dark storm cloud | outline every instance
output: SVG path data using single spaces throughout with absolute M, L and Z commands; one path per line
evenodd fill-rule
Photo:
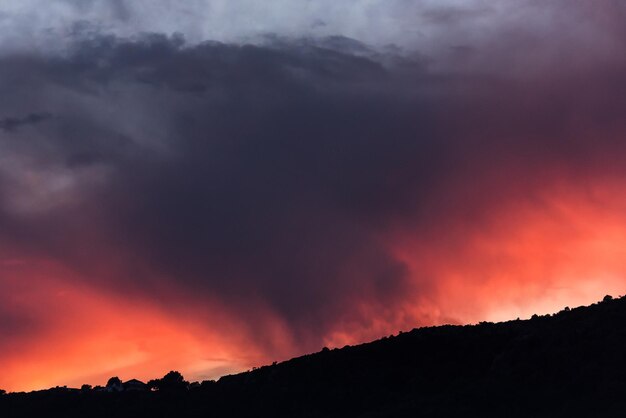
M 266 306 L 279 315 L 301 339 L 322 337 L 337 321 L 371 321 L 359 309 L 364 303 L 384 316 L 388 307 L 405 302 L 415 292 L 429 292 L 429 278 L 410 278 L 406 266 L 394 257 L 381 235 L 400 224 L 427 235 L 452 216 L 480 216 L 487 202 L 520 186 L 529 192 L 541 179 L 533 175 L 521 179 L 516 169 L 529 173 L 555 163 L 593 169 L 598 161 L 608 161 L 612 168 L 622 148 L 614 133 L 626 131 L 619 116 L 626 107 L 618 86 L 625 86 L 621 63 L 606 64 L 599 79 L 597 71 L 548 79 L 513 80 L 479 71 L 465 73 L 431 71 L 423 57 L 401 57 L 379 53 L 351 39 L 336 37 L 320 41 L 269 38 L 263 46 L 208 43 L 188 47 L 181 36 L 146 35 L 132 40 L 98 35 L 78 41 L 66 56 L 6 56 L 0 63 L 0 86 L 9 102 L 19 109 L 44 108 L 56 115 L 31 136 L 8 150 L 8 161 L 28 160 L 0 173 L 2 239 L 33 254 L 56 258 L 76 269 L 95 284 L 120 293 L 132 292 L 173 305 L 180 302 L 160 289 L 171 285 L 195 300 L 219 299 L 248 321 L 255 321 L 255 307 Z M 42 178 L 25 189 L 13 186 L 22 169 Z M 498 187 L 482 181 L 488 172 L 498 172 Z M 598 136 L 593 144 L 583 130 L 593 128 Z M 27 118 L 12 122 L 14 127 L 36 121 Z M 0 114 L 8 113 L 10 105 L 0 104 Z
M 470 4 L 465 7 L 452 6 L 444 4 L 434 8 L 422 11 L 421 15 L 424 20 L 439 25 L 457 25 L 463 23 L 467 23 L 468 20 L 487 17 L 495 11 L 491 8 L 482 6 L 477 7 L 475 4 Z
M 37 156 L 35 169 L 44 173 L 64 167 L 75 180 L 101 168 L 105 180 L 94 185 L 81 183 L 66 193 L 80 197 L 53 209 L 28 216 L 19 212 L 4 216 L 13 240 L 39 252 L 59 258 L 92 276 L 101 269 L 117 278 L 105 285 L 149 294 L 157 275 L 194 294 L 215 296 L 238 309 L 248 304 L 266 304 L 306 334 L 318 326 L 323 331 L 329 318 L 342 314 L 345 298 L 374 299 L 386 305 L 405 289 L 407 277 L 404 266 L 390 257 L 371 235 L 370 224 L 397 207 L 401 189 L 426 187 L 439 150 L 435 140 L 421 133 L 428 128 L 427 111 L 418 103 L 408 112 L 398 84 L 381 63 L 365 55 L 369 49 L 355 41 L 337 37 L 318 42 L 271 39 L 268 46 L 207 44 L 186 48 L 182 38 L 149 35 L 132 42 L 112 37 L 98 37 L 80 42 L 67 58 L 4 59 L 3 75 L 21 82 L 13 91 L 36 95 L 31 85 L 44 92 L 34 100 L 46 105 L 59 115 L 15 154 Z M 423 71 L 417 63 L 406 63 L 418 73 Z
M 0 130 L 8 132 L 14 131 L 24 126 L 37 124 L 48 119 L 52 116 L 48 113 L 32 113 L 22 117 L 10 117 L 0 118 Z

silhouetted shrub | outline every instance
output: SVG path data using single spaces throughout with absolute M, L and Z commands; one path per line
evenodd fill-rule
M 147 386 L 150 391 L 156 391 L 159 389 L 160 379 L 152 379 L 147 382 Z
M 177 371 L 169 371 L 162 379 L 158 379 L 150 380 L 147 385 L 152 390 L 157 390 L 161 392 L 177 392 L 182 391 L 187 389 L 189 385 L 189 382 L 185 381 L 181 373 Z
M 214 380 L 205 380 L 200 383 L 200 386 L 202 389 L 206 389 L 213 388 L 216 386 L 217 382 Z
M 107 381 L 106 388 L 109 392 L 118 392 L 123 391 L 123 386 L 122 381 L 118 378 L 120 377 L 114 376 L 116 377 L 112 377 Z

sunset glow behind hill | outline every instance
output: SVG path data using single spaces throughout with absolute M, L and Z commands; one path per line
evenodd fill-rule
M 592 187 L 579 197 L 570 190 L 547 190 L 545 201 L 532 203 L 518 200 L 494 211 L 480 228 L 470 225 L 450 225 L 449 231 L 436 230 L 438 236 L 419 239 L 420 234 L 405 233 L 391 241 L 394 252 L 408 267 L 409 282 L 404 296 L 393 306 L 373 308 L 360 301 L 358 322 L 347 318 L 321 337 L 331 347 L 359 343 L 417 326 L 526 318 L 535 313 L 553 313 L 568 305 L 572 307 L 595 302 L 607 294 L 621 295 L 626 283 L 626 202 L 620 185 L 609 186 L 604 180 L 596 190 Z M 254 335 L 229 312 L 218 315 L 209 312 L 220 307 L 190 306 L 182 312 L 151 306 L 150 302 L 77 287 L 68 277 L 72 273 L 35 260 L 4 260 L 3 292 L 12 294 L 10 309 L 29 312 L 29 316 L 46 318 L 44 329 L 26 329 L 4 354 L 1 364 L 6 376 L 1 385 L 15 391 L 63 385 L 78 386 L 84 382 L 103 383 L 111 376 L 154 378 L 161 370 L 178 369 L 191 379 L 208 379 L 299 354 L 303 351 L 293 344 L 278 318 L 267 315 L 264 327 L 276 330 L 273 349 L 255 346 Z

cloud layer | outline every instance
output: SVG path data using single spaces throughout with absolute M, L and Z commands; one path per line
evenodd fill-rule
M 457 25 L 461 20 L 482 20 L 491 14 L 498 13 L 498 9 L 481 0 L 468 2 L 454 1 L 358 0 L 347 3 L 327 0 L 311 1 L 306 0 L 298 1 L 276 0 L 261 4 L 251 0 L 193 0 L 182 2 L 167 0 L 57 0 L 52 2 L 40 0 L 6 0 L 0 6 L 0 27 L 7 36 L 3 44 L 8 47 L 17 42 L 20 46 L 38 44 L 48 35 L 70 36 L 78 30 L 99 29 L 126 36 L 139 32 L 182 33 L 193 42 L 209 39 L 232 42 L 268 33 L 279 33 L 284 36 L 327 36 L 341 34 L 375 45 L 398 44 L 408 46 L 431 34 L 441 23 Z
M 363 341 L 417 325 L 511 317 L 560 308 L 562 304 L 586 303 L 623 288 L 624 208 L 625 61 L 613 52 L 624 46 L 626 35 L 619 22 L 625 8 L 618 2 L 604 1 L 577 32 L 568 32 L 589 9 L 584 2 L 569 3 L 565 17 L 555 18 L 563 3 L 556 0 L 543 8 L 528 0 L 521 15 L 534 17 L 526 26 L 483 4 L 437 8 L 422 1 L 420 18 L 455 30 L 420 52 L 409 53 L 338 35 L 317 37 L 267 34 L 253 43 L 188 42 L 183 35 L 146 34 L 129 36 L 88 25 L 66 34 L 64 51 L 4 50 L 0 62 L 0 166 L 0 330 L 11 338 L 0 340 L 0 350 L 8 353 L 0 386 L 18 389 L 102 379 L 110 372 L 149 378 L 174 367 L 200 378 L 333 345 Z M 53 8 L 73 22 L 76 10 L 135 25 L 136 9 L 129 2 L 57 2 Z M 31 5 L 7 2 L 14 14 L 36 13 Z M 394 2 L 383 10 L 394 16 L 409 6 Z M 119 345 L 119 355 L 111 361 L 108 346 Z M 32 348 L 43 343 L 55 348 L 44 353 Z M 488 32 L 477 22 L 492 15 Z M 456 37 L 465 32 L 475 35 L 462 44 Z M 231 6 L 211 4 L 227 16 Z M 161 3 L 147 10 L 157 14 Z

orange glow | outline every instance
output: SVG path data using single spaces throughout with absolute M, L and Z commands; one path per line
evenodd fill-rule
M 190 381 L 214 378 L 254 366 L 300 354 L 325 344 L 332 347 L 358 343 L 418 326 L 448 323 L 473 323 L 485 320 L 498 321 L 557 311 L 568 305 L 572 307 L 597 301 L 607 294 L 617 296 L 624 293 L 626 280 L 626 189 L 620 180 L 599 179 L 582 183 L 554 183 L 531 196 L 503 199 L 486 206 L 479 219 L 454 216 L 431 229 L 390 231 L 386 239 L 393 255 L 407 265 L 410 286 L 394 306 L 384 306 L 374 300 L 345 301 L 347 315 L 338 318 L 325 335 L 318 336 L 319 346 L 304 346 L 294 343 L 292 331 L 283 319 L 259 302 L 251 306 L 263 329 L 264 342 L 259 340 L 259 332 L 238 318 L 238 313 L 214 301 L 209 304 L 189 301 L 181 294 L 178 298 L 185 301 L 185 310 L 164 307 L 148 300 L 126 297 L 86 286 L 87 280 L 71 280 L 73 274 L 54 263 L 13 258 L 1 260 L 0 295 L 4 307 L 34 320 L 32 329 L 3 342 L 4 353 L 0 359 L 0 387 L 11 391 L 28 390 L 59 385 L 104 384 L 109 377 L 149 379 L 161 376 L 170 370 L 180 370 Z
M 478 225 L 452 224 L 434 241 L 419 240 L 407 235 L 395 240 L 395 253 L 410 266 L 411 274 L 416 282 L 428 282 L 431 287 L 425 294 L 416 293 L 416 308 L 408 307 L 409 311 L 417 309 L 419 317 L 425 311 L 429 312 L 428 322 L 434 324 L 450 322 L 469 323 L 486 320 L 499 321 L 558 311 L 567 306 L 577 306 L 598 301 L 606 294 L 621 295 L 626 287 L 626 187 L 621 182 L 605 180 L 591 184 L 579 183 L 575 186 L 561 183 L 544 189 L 535 199 L 516 199 L 496 208 L 489 208 Z
M 5 289 L 10 288 L 12 305 L 21 312 L 31 315 L 38 321 L 34 332 L 11 342 L 11 349 L 0 357 L 0 387 L 13 391 L 30 390 L 65 385 L 78 388 L 83 383 L 103 385 L 109 377 L 116 375 L 123 379 L 137 378 L 148 379 L 159 377 L 169 370 L 179 370 L 192 379 L 208 379 L 244 369 L 259 362 L 260 353 L 238 332 L 217 336 L 215 330 L 221 329 L 224 324 L 203 323 L 192 314 L 186 316 L 174 315 L 140 300 L 123 299 L 96 293 L 60 280 L 55 275 L 69 273 L 49 263 L 39 263 L 11 261 L 3 264 L 4 277 L 0 283 Z M 218 323 L 224 318 L 215 317 Z

